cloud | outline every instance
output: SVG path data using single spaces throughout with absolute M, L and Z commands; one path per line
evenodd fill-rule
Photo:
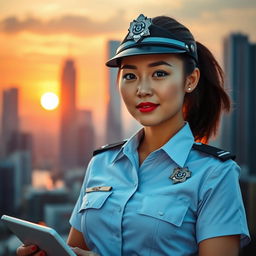
M 85 16 L 77 15 L 64 15 L 57 18 L 53 18 L 48 20 L 49 21 L 44 21 L 37 17 L 27 17 L 23 20 L 19 19 L 15 16 L 11 16 L 4 19 L 0 21 L 0 25 L 1 31 L 7 34 L 16 34 L 25 31 L 34 33 L 47 35 L 52 34 L 57 34 L 66 33 L 78 36 L 88 36 L 111 32 L 115 32 L 122 31 L 127 27 L 127 22 L 124 18 L 123 11 L 118 11 L 116 15 L 112 17 L 107 20 L 99 22 L 91 19 Z
M 217 13 L 224 10 L 229 9 L 239 10 L 254 9 L 256 8 L 256 1 L 250 0 L 224 0 L 194 0 L 190 1 L 184 0 L 177 0 L 173 1 L 167 0 L 144 0 L 138 1 L 134 0 L 130 0 L 130 5 L 134 7 L 125 9 L 131 18 L 133 18 L 134 12 L 137 10 L 141 11 L 142 10 L 145 15 L 151 17 L 161 15 L 165 15 L 170 16 L 177 19 L 181 18 L 181 20 L 196 21 L 196 20 L 200 21 L 200 18 L 206 13 Z
M 232 30 L 237 24 L 237 14 L 239 14 L 239 20 L 238 29 L 245 30 L 245 32 L 253 30 L 256 21 L 255 17 L 256 9 L 256 1 L 248 0 L 240 1 L 242 0 L 194 0 L 188 5 L 186 0 L 177 0 L 177 4 L 170 4 L 168 0 L 156 0 L 149 0 L 146 5 L 144 1 L 130 0 L 134 3 L 133 8 L 125 9 L 116 2 L 117 7 L 113 10 L 114 14 L 102 21 L 102 17 L 109 15 L 109 12 L 106 8 L 105 15 L 101 14 L 93 15 L 97 12 L 91 10 L 92 6 L 95 8 L 95 3 L 87 6 L 88 10 L 87 15 L 81 14 L 65 14 L 50 18 L 43 19 L 38 16 L 28 16 L 22 19 L 17 16 L 10 16 L 0 20 L 0 32 L 8 34 L 16 34 L 24 31 L 37 34 L 46 35 L 51 35 L 68 34 L 85 37 L 111 33 L 119 33 L 123 36 L 128 28 L 130 21 L 138 16 L 141 12 L 150 17 L 161 15 L 171 16 L 190 28 L 193 25 L 197 27 L 204 27 L 210 24 L 217 24 L 224 23 L 219 27 L 220 31 L 227 22 Z M 109 4 L 117 0 L 110 0 Z M 100 11 L 104 11 L 103 6 Z M 101 18 L 100 22 L 98 17 Z

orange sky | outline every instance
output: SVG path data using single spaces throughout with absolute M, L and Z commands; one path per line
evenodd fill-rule
M 196 0 L 192 1 L 178 0 L 174 1 L 166 0 L 129 0 L 129 7 L 126 3 L 116 0 L 101 1 L 67 0 L 50 1 L 33 0 L 12 0 L 8 1 L 0 0 L 0 94 L 2 90 L 11 86 L 18 86 L 21 92 L 20 111 L 23 117 L 23 127 L 27 129 L 38 129 L 42 126 L 49 129 L 56 129 L 57 110 L 51 112 L 43 110 L 40 106 L 40 96 L 47 91 L 59 92 L 59 80 L 61 67 L 65 58 L 71 55 L 76 63 L 78 78 L 78 88 L 77 92 L 78 104 L 79 108 L 88 108 L 93 110 L 95 123 L 104 121 L 106 92 L 106 69 L 104 65 L 106 58 L 106 44 L 109 39 L 122 39 L 127 32 L 130 21 L 142 13 L 149 17 L 160 15 L 168 15 L 177 19 L 191 30 L 197 40 L 202 42 L 212 50 L 218 60 L 222 63 L 222 40 L 228 33 L 240 31 L 249 35 L 251 40 L 256 41 L 255 25 L 256 9 L 255 1 L 245 0 L 246 1 L 230 0 L 225 1 L 217 0 Z M 98 127 L 98 132 L 104 131 Z M 53 128 L 49 123 L 55 124 Z

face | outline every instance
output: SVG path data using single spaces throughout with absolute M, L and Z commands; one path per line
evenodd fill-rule
M 119 71 L 118 81 L 121 94 L 128 110 L 132 116 L 144 126 L 156 126 L 165 123 L 172 122 L 175 120 L 183 120 L 182 107 L 185 93 L 183 64 L 182 60 L 173 54 L 154 54 L 150 55 L 143 55 L 127 57 L 123 58 Z

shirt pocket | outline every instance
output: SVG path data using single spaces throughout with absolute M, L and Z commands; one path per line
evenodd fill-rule
M 166 195 L 158 195 L 156 196 L 146 196 L 143 198 L 141 206 L 137 211 L 138 214 L 148 216 L 154 218 L 158 220 L 163 221 L 176 226 L 176 227 L 180 227 L 182 224 L 189 207 L 189 200 L 188 200 L 184 198 L 177 198 L 172 196 Z
M 104 204 L 108 198 L 113 192 L 111 191 L 106 192 L 98 191 L 93 191 L 95 192 L 86 193 L 84 197 L 83 196 L 83 201 L 80 208 L 78 212 L 80 213 L 87 209 L 100 209 Z

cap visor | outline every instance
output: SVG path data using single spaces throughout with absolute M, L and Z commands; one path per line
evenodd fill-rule
M 121 58 L 127 57 L 130 56 L 142 55 L 157 54 L 179 53 L 183 53 L 187 51 L 184 50 L 170 47 L 154 46 L 143 46 L 141 47 L 137 47 L 129 48 L 123 51 L 116 55 L 112 58 L 106 62 L 106 66 L 111 67 L 119 67 Z

